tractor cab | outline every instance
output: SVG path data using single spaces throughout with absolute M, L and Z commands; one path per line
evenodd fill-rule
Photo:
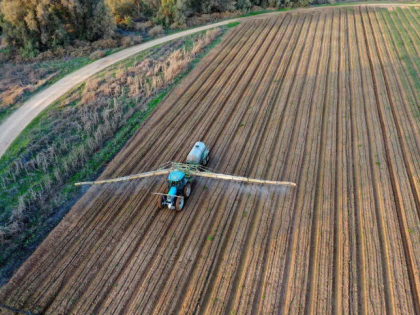
M 168 179 L 168 188 L 169 190 L 167 194 L 159 195 L 158 198 L 158 207 L 161 209 L 166 206 L 170 209 L 175 209 L 178 211 L 182 211 L 185 201 L 185 199 L 189 197 L 191 193 L 191 184 L 189 179 L 184 172 L 177 170 L 170 172 Z
M 186 178 L 185 173 L 184 173 L 180 171 L 173 171 L 169 174 L 168 179 L 168 186 L 170 190 L 173 186 L 174 187 L 178 190 L 182 191 L 187 181 Z

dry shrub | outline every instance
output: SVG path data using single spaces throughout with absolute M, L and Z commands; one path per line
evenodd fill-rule
M 135 28 L 137 31 L 144 32 L 148 29 L 152 27 L 153 25 L 154 24 L 150 21 L 146 21 L 148 22 L 138 23 L 136 23 L 135 26 Z
M 104 96 L 104 97 L 108 97 L 112 95 L 112 88 L 110 83 L 106 82 L 102 84 L 101 84 L 98 90 L 98 93 Z
M 173 30 L 181 30 L 187 28 L 187 26 L 184 22 L 183 24 L 178 23 L 174 23 L 170 25 L 170 29 Z
M 125 47 L 129 47 L 130 46 L 140 44 L 143 40 L 142 36 L 138 35 L 139 36 L 126 36 L 121 39 L 121 45 Z
M 191 17 L 187 19 L 186 23 L 187 27 L 191 27 L 198 26 L 215 22 L 217 21 L 235 17 L 239 16 L 243 14 L 243 12 L 239 10 L 235 10 L 237 11 L 229 12 L 218 12 L 210 14 L 201 14 L 203 15 L 196 14 Z
M 218 27 L 216 28 L 215 28 L 207 30 L 204 36 L 206 46 L 207 45 L 208 45 L 212 42 L 221 34 L 222 30 Z
M 36 58 L 36 60 L 40 61 L 49 60 L 55 58 L 55 56 L 53 52 L 54 51 L 48 50 L 50 51 L 46 51 L 39 54 Z
M 53 50 L 54 56 L 57 57 L 62 57 L 67 55 L 67 50 L 60 46 L 61 47 L 58 47 L 54 49 Z
M 162 26 L 160 25 L 158 25 L 154 27 L 149 30 L 148 35 L 151 37 L 156 37 L 164 35 L 164 30 Z
M 120 67 L 116 70 L 115 77 L 116 79 L 120 79 L 125 76 L 126 76 L 126 73 L 127 69 L 126 69 L 122 66 Z
M 192 53 L 193 55 L 197 55 L 197 54 L 201 53 L 206 45 L 205 39 L 203 38 L 201 38 L 195 43 L 192 49 Z
M 158 76 L 154 76 L 153 78 L 152 76 L 151 86 L 153 91 L 156 91 L 163 87 L 164 82 L 162 78 L 163 77 Z
M 143 42 L 143 37 L 139 35 L 135 36 L 130 37 L 132 38 L 132 43 L 133 45 L 137 45 Z
M 177 75 L 183 72 L 187 69 L 189 64 L 191 60 L 191 56 L 185 56 L 183 59 L 170 61 L 169 65 L 164 69 L 164 78 L 166 82 L 172 81 Z
M 86 55 L 86 51 L 82 48 L 77 48 L 72 51 L 71 50 L 70 56 L 71 58 L 75 58 L 82 57 Z
M 92 47 L 95 49 L 101 49 L 114 48 L 118 47 L 118 43 L 117 40 L 113 39 L 102 39 L 92 43 Z
M 100 81 L 98 78 L 91 78 L 91 79 L 87 81 L 84 92 L 96 92 L 98 90 Z
M 104 51 L 103 50 L 100 50 L 96 51 L 90 54 L 89 58 L 92 60 L 94 60 L 102 58 L 106 55 Z
M 88 91 L 84 92 L 81 100 L 81 104 L 87 104 L 92 102 L 96 99 L 96 95 L 95 92 L 91 91 Z
M 23 96 L 27 88 L 25 87 L 15 87 L 15 88 L 8 90 L 1 94 L 1 99 L 3 104 L 8 106 L 9 105 L 13 105 L 17 103 Z
M 168 60 L 169 62 L 181 60 L 184 57 L 185 53 L 183 50 L 179 49 L 180 50 L 177 50 L 172 53 L 171 54 L 168 58 Z
M 144 72 L 150 71 L 149 70 L 153 65 L 153 60 L 151 58 L 147 58 L 137 64 L 136 67 L 138 69 Z
M 194 56 L 202 52 L 206 46 L 213 42 L 217 36 L 219 36 L 221 32 L 221 28 L 216 28 L 208 30 L 207 30 L 204 36 L 198 39 L 194 45 L 191 52 Z
M 128 47 L 132 45 L 132 40 L 130 36 L 126 36 L 122 38 L 121 41 L 121 45 L 125 47 Z
M 263 9 L 262 7 L 255 5 L 251 7 L 250 12 L 255 12 L 262 11 Z

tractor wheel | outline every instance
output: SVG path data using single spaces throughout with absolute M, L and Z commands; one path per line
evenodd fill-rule
M 158 209 L 163 209 L 164 205 L 163 207 L 163 202 L 164 196 L 158 195 L 157 198 L 157 203 Z
M 187 183 L 184 188 L 183 191 L 183 195 L 186 197 L 184 198 L 188 198 L 190 196 L 191 192 L 191 184 L 189 183 Z
M 178 212 L 183 210 L 184 204 L 184 198 L 178 197 L 177 196 L 175 207 L 176 205 L 176 211 L 178 211 Z
M 203 161 L 203 165 L 206 166 L 208 164 L 209 160 L 209 154 L 208 154 Z

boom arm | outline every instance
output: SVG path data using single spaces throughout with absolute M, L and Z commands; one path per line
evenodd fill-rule
M 119 182 L 132 180 L 136 179 L 149 177 L 169 174 L 171 170 L 167 169 L 163 169 L 165 170 L 160 170 L 147 172 L 123 177 L 105 180 L 94 181 L 88 182 L 84 182 L 76 183 L 75 186 L 92 185 L 98 185 L 102 184 Z
M 235 181 L 252 183 L 274 185 L 291 186 L 295 188 L 296 184 L 292 182 L 276 181 L 257 179 L 231 175 L 215 173 L 204 170 L 200 170 L 200 166 L 188 164 L 177 163 L 173 163 L 168 169 L 163 169 L 117 178 L 112 179 L 78 183 L 74 184 L 77 186 L 88 185 L 98 185 L 102 184 L 119 182 L 142 178 L 169 174 L 170 172 L 175 170 L 179 170 L 183 172 L 189 176 L 195 176 Z
M 209 172 L 191 172 L 191 175 L 199 176 L 204 177 L 220 179 L 224 180 L 228 180 L 244 182 L 262 184 L 276 185 L 291 186 L 295 187 L 297 185 L 296 184 L 292 182 L 276 181 L 257 179 L 249 178 L 245 177 L 222 174 L 221 174 Z

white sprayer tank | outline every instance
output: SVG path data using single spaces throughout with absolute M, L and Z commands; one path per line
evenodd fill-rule
M 206 145 L 202 142 L 196 142 L 187 157 L 187 161 L 185 161 L 189 164 L 199 164 L 206 165 L 208 161 L 209 157 L 209 150 Z

